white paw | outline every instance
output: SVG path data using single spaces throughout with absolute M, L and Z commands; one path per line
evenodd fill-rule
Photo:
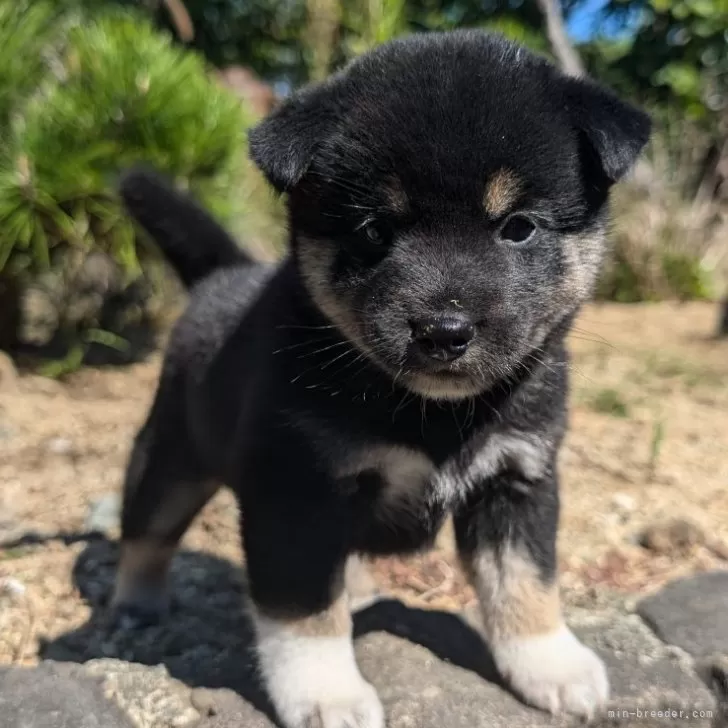
M 384 728 L 384 714 L 382 706 L 374 688 L 360 676 L 352 676 L 344 687 L 339 681 L 326 685 L 316 675 L 299 674 L 295 679 L 295 685 L 291 682 L 284 684 L 269 684 L 269 692 L 278 713 L 286 728 Z
M 285 728 L 385 728 L 384 711 L 375 690 L 362 676 L 356 663 L 350 636 L 308 636 L 294 633 L 283 624 L 259 616 L 255 621 L 258 637 L 258 657 L 264 683 L 273 704 Z
M 362 679 L 360 689 L 354 694 L 347 696 L 321 695 L 318 700 L 311 700 L 312 696 L 301 696 L 300 702 L 291 702 L 291 696 L 287 696 L 285 714 L 280 716 L 287 728 L 384 728 L 384 712 L 380 701 L 373 687 Z
M 494 658 L 501 673 L 511 686 L 526 702 L 555 714 L 565 712 L 591 718 L 605 708 L 608 697 L 609 687 L 605 666 L 597 655 L 578 641 L 567 627 L 563 626 L 555 632 L 548 635 L 513 640 L 493 647 Z

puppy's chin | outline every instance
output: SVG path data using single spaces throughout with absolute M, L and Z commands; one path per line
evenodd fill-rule
M 473 378 L 460 375 L 450 375 L 444 373 L 410 373 L 403 380 L 404 385 L 413 392 L 427 399 L 438 400 L 461 400 L 481 394 L 485 388 L 485 384 Z

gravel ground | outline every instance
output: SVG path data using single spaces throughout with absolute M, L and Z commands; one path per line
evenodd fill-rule
M 728 344 L 711 339 L 718 311 L 709 304 L 591 307 L 585 312 L 572 339 L 574 388 L 571 430 L 561 458 L 564 506 L 560 544 L 565 598 L 571 604 L 584 606 L 635 598 L 680 575 L 728 566 Z M 96 501 L 118 490 L 130 442 L 153 395 L 160 357 L 122 370 L 83 370 L 60 382 L 29 375 L 15 377 L 7 362 L 0 361 L 0 663 L 33 664 L 43 655 L 47 645 L 79 630 L 92 617 L 92 606 L 103 601 L 111 569 L 103 562 L 95 587 L 93 561 L 78 558 L 89 547 L 84 535 L 86 521 Z M 434 552 L 410 560 L 377 560 L 373 569 L 382 586 L 413 606 L 453 610 L 472 603 L 473 596 L 456 568 L 450 533 L 446 528 Z M 225 491 L 211 502 L 185 538 L 184 548 L 218 565 L 227 563 L 239 580 L 241 559 L 234 501 Z

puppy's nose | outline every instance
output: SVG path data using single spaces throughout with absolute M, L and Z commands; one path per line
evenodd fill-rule
M 475 335 L 475 325 L 466 317 L 461 315 L 455 316 L 450 315 L 446 317 L 430 318 L 411 322 L 413 339 L 423 354 L 431 358 L 442 361 L 453 361 L 464 354 Z

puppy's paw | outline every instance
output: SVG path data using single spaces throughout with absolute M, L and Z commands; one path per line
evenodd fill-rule
M 258 656 L 263 679 L 270 698 L 285 728 L 384 728 L 384 711 L 375 690 L 362 676 L 356 663 L 350 637 L 316 637 L 296 636 L 277 627 L 272 623 L 258 620 L 259 631 Z
M 335 696 L 322 697 L 316 704 L 311 705 L 307 700 L 294 706 L 289 717 L 283 717 L 286 726 L 292 728 L 384 728 L 384 712 L 380 701 L 374 689 L 369 684 L 362 680 L 361 690 L 356 694 L 337 701 Z
M 494 658 L 501 673 L 511 686 L 526 702 L 555 714 L 565 712 L 581 716 L 590 719 L 604 708 L 608 699 L 609 687 L 605 666 L 599 657 L 579 641 L 565 625 L 552 634 L 528 638 L 519 638 L 493 647 Z
M 380 701 L 373 687 L 360 677 L 354 679 L 345 686 L 340 683 L 327 686 L 312 676 L 299 676 L 298 684 L 294 687 L 290 686 L 284 695 L 274 684 L 269 687 L 272 698 L 281 719 L 286 728 L 384 728 L 384 712 Z

